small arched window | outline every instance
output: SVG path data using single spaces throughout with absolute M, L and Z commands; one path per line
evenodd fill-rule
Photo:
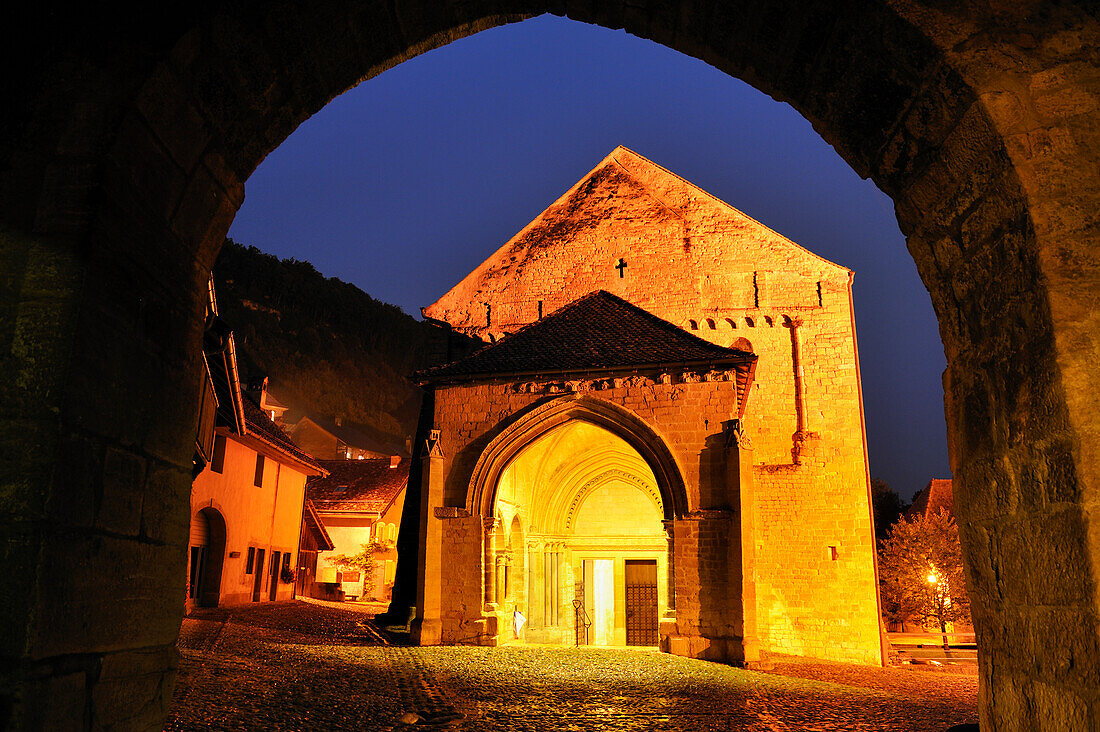
M 755 323 L 753 319 L 754 318 L 748 317 L 745 318 L 746 326 L 750 328 L 751 328 L 755 327 Z

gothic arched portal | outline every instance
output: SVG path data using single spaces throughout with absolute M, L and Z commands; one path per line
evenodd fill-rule
M 494 494 L 494 514 L 502 518 L 495 531 L 508 533 L 507 551 L 490 560 L 507 568 L 506 590 L 497 582 L 496 599 L 504 641 L 520 639 L 540 643 L 611 645 L 658 645 L 658 618 L 669 611 L 668 546 L 661 495 L 656 478 L 644 459 L 621 437 L 588 421 L 575 420 L 561 423 L 528 442 L 501 471 Z M 652 593 L 628 593 L 627 568 L 643 564 L 652 565 Z M 526 620 L 522 627 L 515 625 L 516 611 Z

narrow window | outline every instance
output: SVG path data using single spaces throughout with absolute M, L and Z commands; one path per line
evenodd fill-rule
M 823 306 L 823 300 L 822 285 L 821 281 L 817 281 L 817 290 L 818 306 L 821 307 Z
M 542 300 L 538 300 L 538 319 L 542 320 L 544 311 L 543 309 L 544 305 Z
M 832 561 L 838 561 L 838 550 L 836 546 L 829 546 L 828 548 L 829 552 L 829 556 Z
M 213 454 L 210 466 L 212 471 L 218 473 L 223 473 L 224 465 L 226 443 L 226 439 L 224 435 L 218 434 L 214 437 Z
M 265 460 L 264 456 L 258 453 L 256 463 L 254 479 L 254 485 L 258 487 L 262 487 Z
M 282 572 L 290 572 L 291 556 L 290 552 L 284 552 L 282 562 Z
M 255 547 L 248 547 L 245 574 L 248 575 L 252 574 L 254 570 L 255 558 Z
M 485 303 L 486 327 L 490 327 L 492 323 L 491 316 L 491 303 Z

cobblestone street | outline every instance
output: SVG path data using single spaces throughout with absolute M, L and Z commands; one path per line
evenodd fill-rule
M 977 675 L 905 668 L 879 669 L 837 664 L 779 664 L 774 673 L 759 673 L 642 650 L 514 646 L 498 648 L 462 647 L 413 648 L 383 645 L 366 621 L 369 615 L 342 607 L 299 602 L 206 612 L 183 621 L 180 669 L 167 729 L 396 730 L 450 726 L 463 730 L 945 730 L 952 725 L 976 720 Z

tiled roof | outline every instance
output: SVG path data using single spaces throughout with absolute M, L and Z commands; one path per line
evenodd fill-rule
M 929 516 L 941 509 L 946 510 L 950 516 L 954 517 L 953 504 L 953 488 L 951 479 L 932 479 L 926 488 L 917 493 L 911 506 L 906 512 L 906 517 L 921 516 Z
M 386 442 L 367 433 L 368 428 L 358 424 L 341 420 L 342 424 L 337 424 L 335 418 L 312 413 L 304 415 L 301 419 L 310 421 L 320 429 L 330 434 L 350 447 L 386 455 L 397 454 L 405 454 L 404 448 L 395 442 Z M 302 424 L 300 419 L 298 424 Z
M 662 365 L 699 364 L 752 364 L 757 356 L 744 351 L 718 346 L 696 336 L 606 291 L 596 291 L 466 357 L 445 365 L 421 371 L 417 375 L 422 382 L 468 381 L 497 375 L 535 373 L 542 374 L 624 370 Z
M 408 483 L 410 460 L 402 458 L 396 467 L 391 467 L 391 458 L 378 458 L 374 459 L 320 461 L 321 466 L 330 472 L 327 477 L 310 478 L 306 485 L 307 498 L 312 501 L 318 512 L 333 511 L 384 512 Z
M 260 439 L 281 451 L 314 468 L 321 469 L 320 465 L 313 457 L 296 446 L 290 439 L 260 408 L 250 396 L 244 394 L 242 402 L 248 433 Z

